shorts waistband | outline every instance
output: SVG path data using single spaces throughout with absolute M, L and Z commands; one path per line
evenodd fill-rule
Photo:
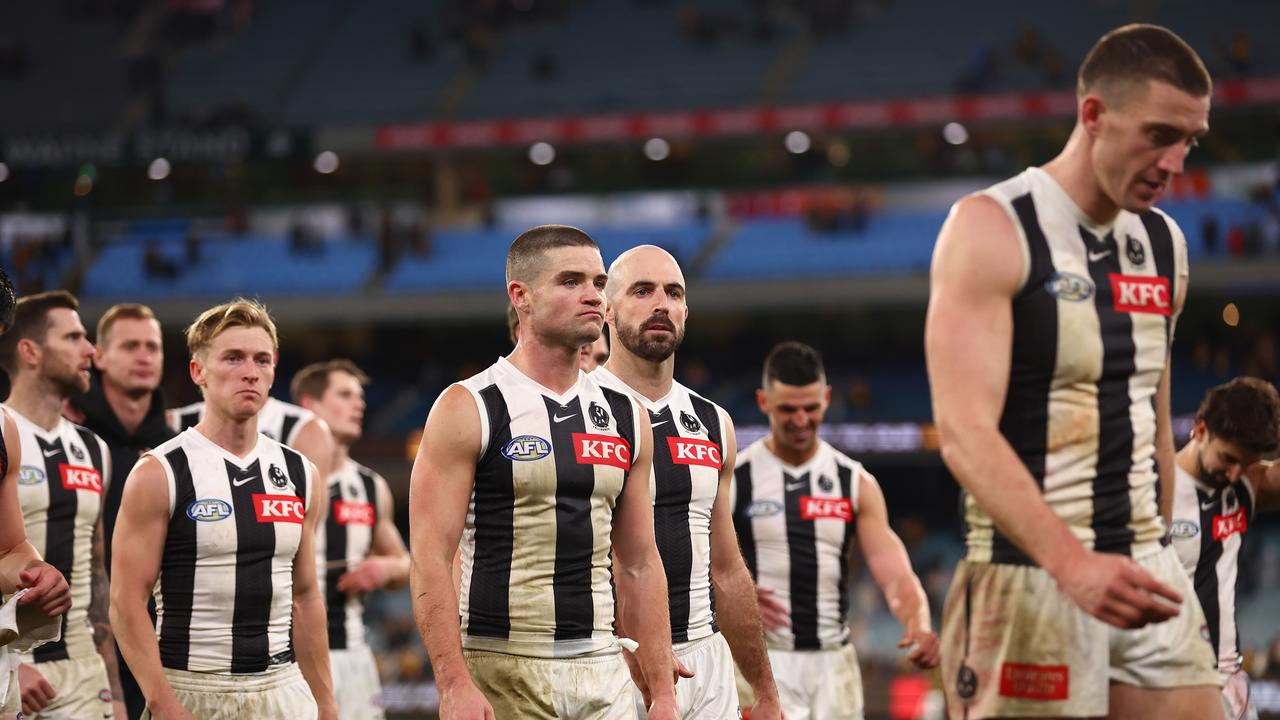
M 303 679 L 296 663 L 291 663 L 264 672 L 240 675 L 193 672 L 164 668 L 164 673 L 175 690 L 200 693 L 211 692 L 252 692 L 265 691 L 288 685 Z
M 504 658 L 533 663 L 541 662 L 548 663 L 566 663 L 587 665 L 619 662 L 621 659 L 616 644 L 609 649 L 581 656 L 548 658 L 513 654 L 487 650 L 468 648 L 463 649 L 464 658 Z
M 704 645 L 715 642 L 722 637 L 719 631 L 705 637 L 683 642 L 673 644 L 673 652 L 678 657 L 684 657 L 694 653 Z

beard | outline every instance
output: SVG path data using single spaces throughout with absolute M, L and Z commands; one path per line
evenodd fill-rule
M 1200 479 L 1204 482 L 1216 488 L 1223 488 L 1229 485 L 1230 481 L 1223 474 L 1210 472 L 1203 463 L 1203 451 L 1197 454 L 1197 469 Z
M 630 352 L 648 361 L 655 362 L 665 361 L 677 350 L 683 341 L 684 333 L 683 328 L 677 328 L 667 317 L 654 317 L 634 328 L 618 324 L 617 329 L 618 341 Z M 664 329 L 672 333 L 664 339 L 644 340 L 643 333 L 650 329 Z
M 51 382 L 56 393 L 61 397 L 70 397 L 83 394 L 89 391 L 90 385 L 89 379 L 80 375 L 79 373 L 74 373 L 69 375 L 51 378 Z

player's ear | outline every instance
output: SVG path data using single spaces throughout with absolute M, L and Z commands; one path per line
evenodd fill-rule
M 204 388 L 204 368 L 202 363 L 197 354 L 192 356 L 189 362 L 189 372 L 192 382 L 199 387 Z
M 832 392 L 832 388 L 829 384 L 825 386 L 823 398 L 824 405 L 829 405 L 830 403 Z
M 42 352 L 40 345 L 34 341 L 28 338 L 21 338 L 16 345 L 16 353 L 19 360 L 25 363 L 36 365 L 39 363 Z
M 93 363 L 95 368 L 101 372 L 103 369 L 103 362 L 104 353 L 101 345 L 94 345 Z
M 518 280 L 511 280 L 508 284 L 507 288 L 509 300 L 516 309 L 528 313 L 528 300 L 529 288 L 522 282 Z
M 1100 133 L 1102 119 L 1107 110 L 1105 101 L 1098 94 L 1089 94 L 1081 101 L 1078 122 L 1091 137 L 1095 137 Z
M 768 406 L 767 397 L 764 389 L 757 389 L 756 394 L 757 406 L 761 412 L 767 415 L 768 413 Z

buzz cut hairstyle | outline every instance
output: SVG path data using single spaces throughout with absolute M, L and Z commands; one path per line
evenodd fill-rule
M 67 290 L 55 290 L 22 297 L 16 301 L 11 324 L 8 329 L 0 338 L 0 366 L 12 376 L 18 371 L 17 346 L 21 340 L 28 339 L 44 344 L 49 326 L 48 316 L 51 310 L 62 308 L 74 311 L 79 309 L 79 301 Z
M 360 385 L 367 385 L 370 381 L 370 377 L 352 361 L 345 358 L 338 358 L 308 365 L 296 373 L 292 379 L 290 388 L 293 401 L 299 404 L 306 396 L 320 400 L 328 388 L 332 374 L 336 372 L 346 373 L 354 377 Z
M 241 298 L 237 298 L 229 302 L 210 308 L 199 315 L 185 331 L 188 349 L 191 356 L 196 357 L 204 352 L 218 335 L 229 329 L 236 327 L 261 328 L 266 331 L 271 340 L 273 352 L 279 349 L 277 329 L 265 306 L 256 300 Z
M 1206 395 L 1195 416 L 1196 422 L 1204 422 L 1211 436 L 1260 454 L 1271 454 L 1280 448 L 1280 395 L 1271 383 L 1252 377 L 1240 377 L 1213 388 Z
M 95 341 L 100 347 L 104 346 L 111 329 L 118 320 L 155 320 L 156 316 L 150 307 L 135 303 L 122 303 L 114 305 L 105 312 L 99 320 L 96 329 Z
M 525 231 L 515 238 L 508 251 L 506 262 L 506 282 L 515 281 L 530 282 L 544 270 L 544 257 L 548 250 L 565 247 L 588 247 L 599 250 L 597 243 L 583 230 L 567 225 L 548 224 L 536 226 Z
M 825 382 L 825 371 L 820 353 L 809 345 L 794 341 L 784 341 L 774 346 L 765 358 L 761 387 L 766 390 L 773 381 L 793 386 L 805 386 L 817 382 Z
M 1166 28 L 1150 24 L 1129 24 L 1107 32 L 1090 50 L 1080 67 L 1077 80 L 1077 95 L 1081 98 L 1094 91 L 1106 95 L 1118 93 L 1121 98 L 1127 88 L 1150 81 L 1163 82 L 1194 97 L 1208 97 L 1212 92 L 1212 80 L 1200 56 L 1179 36 Z

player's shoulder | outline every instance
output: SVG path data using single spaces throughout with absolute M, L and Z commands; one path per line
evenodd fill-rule
M 108 451 L 108 446 L 104 439 L 97 433 L 88 427 L 63 418 L 63 422 L 79 437 L 86 442 L 96 444 L 102 452 Z
M 462 387 L 473 393 L 478 393 L 490 387 L 498 385 L 506 374 L 501 359 L 483 370 L 465 379 L 456 382 L 445 389 L 446 393 L 455 387 Z
M 1175 219 L 1162 209 L 1153 206 L 1148 210 L 1135 216 L 1135 221 L 1147 227 L 1163 225 L 1167 230 L 1175 246 L 1185 247 L 1186 243 L 1185 235 Z
M 826 459 L 830 462 L 834 463 L 837 467 L 850 469 L 856 473 L 864 467 L 861 462 L 851 457 L 825 440 L 819 440 L 819 452 L 825 454 Z
M 765 437 L 758 438 L 737 452 L 735 463 L 735 468 L 740 468 L 753 462 L 758 465 L 760 460 L 771 458 L 772 454 L 765 446 Z

